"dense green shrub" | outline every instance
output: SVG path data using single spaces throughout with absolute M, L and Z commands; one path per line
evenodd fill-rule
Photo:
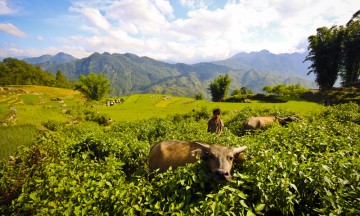
M 246 102 L 248 101 L 248 97 L 249 98 L 252 96 L 245 94 L 238 94 L 240 95 L 235 95 L 228 97 L 225 98 L 221 101 L 224 102 L 235 102 L 237 103 Z
M 56 120 L 48 120 L 48 121 L 43 123 L 42 125 L 49 130 L 53 131 L 57 131 L 60 130 L 63 125 L 63 123 L 55 121 Z
M 183 121 L 199 121 L 204 119 L 208 119 L 211 118 L 211 117 L 209 113 L 211 112 L 207 110 L 206 107 L 203 107 L 199 110 L 193 110 L 192 112 L 185 114 L 177 114 L 172 117 L 173 118 L 173 122 L 176 123 Z
M 88 121 L 92 121 L 98 123 L 100 125 L 109 125 L 111 122 L 111 118 L 108 116 L 104 114 L 101 114 L 97 112 L 90 110 L 85 110 L 84 112 L 85 116 L 85 120 Z
M 251 96 L 250 99 L 255 100 L 264 101 L 262 102 L 277 103 L 284 103 L 287 101 L 277 98 L 279 97 L 277 97 L 273 95 L 256 94 L 256 95 Z
M 301 94 L 301 98 L 306 100 L 324 104 L 326 105 L 330 105 L 346 103 L 352 102 L 357 104 L 360 105 L 360 93 L 359 88 L 351 87 L 343 87 L 339 88 L 334 88 L 330 90 L 326 91 L 308 92 Z
M 360 178 L 360 126 L 359 121 L 360 109 L 357 104 L 351 103 L 328 108 L 321 112 L 304 117 L 302 122 L 292 123 L 287 127 L 271 127 L 264 131 L 239 137 L 234 129 L 240 127 L 244 118 L 253 115 L 296 115 L 285 110 L 271 109 L 245 109 L 226 123 L 225 131 L 220 137 L 206 132 L 206 119 L 195 121 L 193 117 L 185 118 L 152 119 L 131 123 L 118 123 L 106 129 L 93 122 L 64 126 L 58 130 L 46 133 L 31 146 L 23 148 L 17 155 L 20 159 L 13 165 L 5 161 L 1 161 L 0 176 L 0 215 L 176 215 L 356 215 L 360 214 L 359 186 Z M 209 169 L 206 163 L 202 161 L 160 174 L 147 174 L 147 158 L 149 150 L 153 144 L 161 140 L 177 140 L 194 140 L 231 146 L 240 146 L 247 145 L 246 156 L 247 160 L 233 166 L 233 180 L 227 184 L 215 184 L 209 176 Z

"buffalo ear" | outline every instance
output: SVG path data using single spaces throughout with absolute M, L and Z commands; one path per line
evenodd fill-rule
M 237 162 L 244 161 L 245 160 L 245 156 L 244 153 L 239 153 L 234 156 L 234 161 Z
M 204 151 L 203 153 L 202 149 L 196 149 L 192 151 L 191 152 L 191 156 L 194 157 L 199 158 L 197 157 L 202 158 L 204 155 Z
M 192 151 L 191 150 L 191 155 L 195 157 L 206 158 L 206 157 L 208 154 L 210 148 L 209 144 L 198 142 L 193 142 L 193 145 L 196 146 L 196 149 Z
M 242 146 L 244 147 L 239 147 L 233 148 L 234 154 L 234 160 L 235 162 L 244 161 L 245 159 L 245 157 L 243 153 L 241 153 L 247 149 L 247 146 Z

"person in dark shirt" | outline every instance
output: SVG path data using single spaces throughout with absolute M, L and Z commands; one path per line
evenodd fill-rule
M 223 127 L 224 127 L 224 123 L 223 122 L 220 118 L 221 110 L 219 109 L 214 109 L 213 112 L 213 116 L 208 122 L 208 132 L 213 133 L 217 133 L 219 137 L 221 135 Z

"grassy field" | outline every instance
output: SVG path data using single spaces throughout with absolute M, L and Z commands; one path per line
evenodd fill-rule
M 251 103 L 235 103 L 213 102 L 202 100 L 196 100 L 192 98 L 178 97 L 162 95 L 139 94 L 137 95 L 133 95 L 125 99 L 124 104 L 116 104 L 110 107 L 102 106 L 97 106 L 96 109 L 103 113 L 105 113 L 112 117 L 116 121 L 135 121 L 143 119 L 147 119 L 153 117 L 164 117 L 170 115 L 188 113 L 195 110 L 196 111 L 205 108 L 211 113 L 211 110 L 215 108 L 221 108 L 224 114 L 223 117 L 225 119 L 232 116 L 230 114 L 238 112 L 247 107 L 258 108 L 273 108 L 284 109 L 298 113 L 301 115 L 307 115 L 314 111 L 325 107 L 316 103 L 297 100 L 290 100 L 285 103 L 267 103 L 256 101 L 251 101 Z
M 0 159 L 6 158 L 8 156 L 12 155 L 16 152 L 17 148 L 23 145 L 25 146 L 31 144 L 36 138 L 36 137 L 39 133 L 35 126 L 31 125 L 14 125 L 16 126 L 12 126 L 4 127 L 0 126 L 0 145 L 1 143 Z
M 205 109 L 210 113 L 213 108 L 222 108 L 224 121 L 225 119 L 232 116 L 228 114 L 236 113 L 247 107 L 258 108 L 275 108 L 288 110 L 303 115 L 307 115 L 316 110 L 322 109 L 324 106 L 316 103 L 298 100 L 289 100 L 285 103 L 267 103 L 256 101 L 250 101 L 250 103 L 236 103 L 214 102 L 190 98 L 156 94 L 134 94 L 134 95 L 123 97 L 124 103 L 117 103 L 113 106 L 106 106 L 104 102 L 93 103 L 93 110 L 105 114 L 117 122 L 126 121 L 130 122 L 155 117 L 165 117 L 169 115 L 182 114 Z M 86 107 L 90 107 L 81 96 L 79 92 L 67 89 L 54 88 L 42 86 L 9 86 L 10 89 L 16 89 L 12 92 L 3 92 L 0 96 L 0 119 L 4 118 L 10 111 L 10 106 L 15 107 L 18 111 L 17 124 L 22 125 L 26 125 L 30 124 L 38 126 L 47 121 L 67 122 L 71 121 L 72 116 L 62 113 L 66 110 L 76 109 L 77 106 Z

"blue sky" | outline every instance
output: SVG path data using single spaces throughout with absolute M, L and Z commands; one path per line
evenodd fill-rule
M 146 56 L 159 60 L 176 62 L 193 63 L 226 59 L 239 52 L 248 52 L 266 49 L 274 53 L 283 53 L 304 52 L 307 47 L 307 37 L 316 33 L 316 29 L 323 26 L 344 25 L 360 7 L 360 0 L 182 0 L 45 0 L 0 0 L 0 57 L 25 56 L 32 57 L 47 54 L 53 55 L 59 52 L 64 52 L 79 58 L 86 57 L 95 52 L 126 53 L 132 53 L 141 56 Z

